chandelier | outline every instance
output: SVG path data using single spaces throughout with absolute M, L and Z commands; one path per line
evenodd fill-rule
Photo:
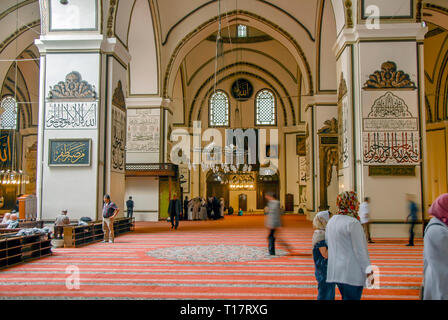
M 7 169 L 9 170 L 1 170 L 0 173 L 0 184 L 3 185 L 23 185 L 28 184 L 30 183 L 29 176 L 21 170 L 15 171 L 16 170 L 11 170 Z

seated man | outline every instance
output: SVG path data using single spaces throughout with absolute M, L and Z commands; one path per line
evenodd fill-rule
M 18 219 L 17 214 L 11 214 L 11 219 L 8 224 L 7 229 L 15 229 L 19 227 L 19 223 Z
M 68 216 L 67 215 L 67 210 L 65 209 L 63 210 L 62 210 L 60 215 L 57 216 L 55 221 L 54 228 L 54 232 L 55 238 L 60 239 L 62 238 L 63 228 L 63 226 L 71 224 Z
M 2 224 L 8 224 L 10 220 L 11 213 L 5 213 L 5 214 L 1 223 Z

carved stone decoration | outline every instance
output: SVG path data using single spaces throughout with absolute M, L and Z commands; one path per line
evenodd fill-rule
M 422 19 L 422 2 L 423 2 L 422 0 L 418 0 L 417 5 L 416 17 L 416 21 L 417 23 L 421 23 Z
M 111 160 L 112 170 L 118 172 L 123 173 L 125 170 L 125 161 L 126 129 L 126 112 L 118 107 L 114 107 L 112 110 L 112 127 L 111 156 Z
M 318 134 L 323 134 L 321 133 L 328 134 L 333 134 L 338 133 L 338 120 L 335 118 L 330 119 L 332 120 L 327 120 L 324 122 L 324 126 L 320 129 L 318 130 Z
M 339 161 L 339 168 L 341 169 L 347 167 L 348 157 L 348 149 L 347 116 L 348 118 L 347 111 L 347 107 L 344 103 L 343 99 L 347 95 L 348 91 L 346 81 L 344 77 L 342 72 L 341 74 L 338 92 L 338 137 L 339 141 L 338 145 Z
M 347 28 L 353 28 L 352 8 L 352 4 L 351 0 L 346 0 L 344 4 L 345 5 L 346 17 L 346 24 Z
M 114 105 L 121 109 L 125 111 L 126 109 L 126 107 L 125 96 L 123 92 L 121 80 L 119 80 L 117 86 L 117 88 L 115 88 L 112 100 L 113 105 Z
M 324 122 L 324 127 L 318 130 L 319 140 L 319 183 L 320 201 L 319 210 L 326 210 L 329 208 L 328 201 L 328 188 L 331 182 L 333 167 L 336 167 L 337 172 L 339 170 L 338 133 L 338 121 L 334 118 L 331 119 Z
M 39 2 L 40 6 L 41 20 L 41 34 L 44 35 L 46 34 L 47 24 L 47 14 L 48 4 L 48 0 L 40 0 Z
M 90 85 L 87 81 L 83 80 L 80 73 L 76 71 L 73 71 L 66 75 L 65 82 L 61 81 L 53 87 L 50 86 L 49 99 L 77 99 L 81 98 L 88 99 L 96 99 L 97 95 L 94 86 Z
M 381 66 L 381 71 L 376 71 L 370 75 L 368 80 L 365 83 L 363 89 L 416 89 L 415 83 L 411 81 L 409 75 L 400 70 L 397 71 L 397 67 L 396 63 L 391 61 L 386 61 Z
M 29 184 L 25 184 L 25 193 L 28 194 L 35 194 L 36 190 L 36 184 L 37 154 L 37 140 L 32 146 L 28 148 L 26 153 L 25 154 L 25 162 L 26 160 L 25 168 L 25 172 L 28 174 L 29 178 Z
M 117 0 L 110 0 L 109 11 L 109 13 L 107 21 L 107 36 L 108 38 L 112 38 L 114 35 L 114 31 L 113 33 L 114 27 L 114 15 L 115 7 Z

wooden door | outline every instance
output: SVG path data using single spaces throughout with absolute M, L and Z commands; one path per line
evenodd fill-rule
M 238 204 L 239 208 L 237 209 L 241 209 L 240 208 L 244 211 L 247 211 L 247 195 L 245 194 L 240 194 L 239 197 L 239 206 Z
M 294 210 L 294 195 L 292 194 L 286 194 L 285 209 L 285 211 L 289 212 L 293 212 Z

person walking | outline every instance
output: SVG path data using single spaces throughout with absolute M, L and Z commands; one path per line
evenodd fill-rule
M 352 191 L 346 191 L 337 196 L 337 204 L 338 210 L 336 214 L 331 217 L 327 225 L 325 234 L 328 247 L 328 258 L 327 283 L 334 283 L 338 288 L 342 296 L 342 300 L 360 300 L 367 279 L 372 273 L 367 274 L 368 267 L 370 266 L 370 262 L 366 239 L 361 225 L 359 221 L 358 213 L 359 203 L 356 193 Z
M 275 236 L 278 230 L 282 225 L 281 221 L 281 217 L 280 202 L 277 200 L 272 192 L 266 192 L 265 197 L 268 202 L 267 207 L 268 205 L 268 212 L 265 218 L 265 225 L 268 230 L 268 249 L 270 255 L 276 255 L 275 246 L 276 237 Z M 290 253 L 292 252 L 289 246 L 286 242 L 279 238 L 279 243 L 287 249 Z
M 134 201 L 132 200 L 132 196 L 129 196 L 129 198 L 126 202 L 127 210 L 127 216 L 128 218 L 132 218 L 133 216 L 134 205 Z
M 110 195 L 106 194 L 103 199 L 104 201 L 102 213 L 103 221 L 102 226 L 104 234 L 104 240 L 101 242 L 106 242 L 113 243 L 114 241 L 114 220 L 117 215 L 119 211 L 119 209 L 116 205 L 115 203 L 110 200 Z
M 424 268 L 423 291 L 423 300 L 448 300 L 448 193 L 444 193 L 437 198 L 427 212 L 433 217 L 425 228 L 424 243 Z
M 183 202 L 183 207 L 182 220 L 188 220 L 188 207 L 189 201 L 188 196 L 186 196 Z
M 368 243 L 374 243 L 371 238 L 370 231 L 370 221 L 369 223 L 370 215 L 370 206 L 369 208 L 370 199 L 369 197 L 365 197 L 363 202 L 360 204 L 359 211 L 360 222 L 363 228 Z
M 173 192 L 173 196 L 169 203 L 168 212 L 170 214 L 171 230 L 173 229 L 177 230 L 179 223 L 179 218 L 181 211 L 182 213 L 182 208 L 181 203 L 179 199 L 177 199 L 177 194 Z
M 409 214 L 406 219 L 407 222 L 410 223 L 410 227 L 409 232 L 410 236 L 409 237 L 409 243 L 405 246 L 414 246 L 414 238 L 415 234 L 414 231 L 414 227 L 417 221 L 417 217 L 418 209 L 417 205 L 414 200 L 414 196 L 410 194 L 407 194 L 407 200 L 408 204 Z
M 318 283 L 318 293 L 317 300 L 334 300 L 335 296 L 335 283 L 327 283 L 328 250 L 328 247 L 325 240 L 325 229 L 329 219 L 330 219 L 330 213 L 328 210 L 317 213 L 313 220 L 313 226 L 315 230 L 313 236 L 312 241 L 313 251 L 313 258 L 315 266 L 315 276 Z

